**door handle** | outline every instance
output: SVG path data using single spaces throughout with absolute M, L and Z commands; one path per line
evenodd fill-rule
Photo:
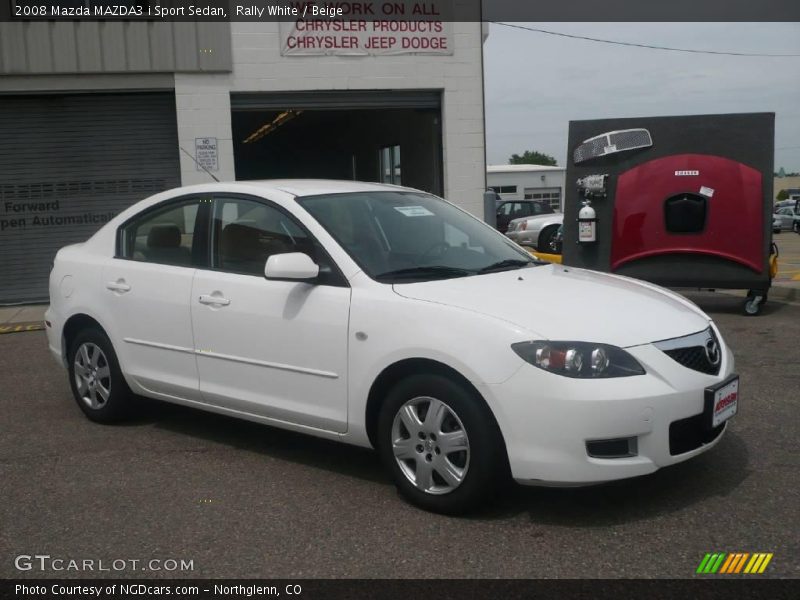
M 131 286 L 126 283 L 124 279 L 119 279 L 116 281 L 111 281 L 106 284 L 106 288 L 111 291 L 122 293 L 125 293 L 131 290 Z
M 230 304 L 230 300 L 220 295 L 210 294 L 199 295 L 199 301 L 201 304 L 213 306 L 226 306 Z

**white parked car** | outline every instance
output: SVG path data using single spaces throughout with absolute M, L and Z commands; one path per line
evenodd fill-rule
M 779 209 L 773 213 L 773 233 L 779 233 L 782 231 L 794 231 L 800 234 L 800 214 L 796 213 L 794 207 L 787 206 Z
M 505 235 L 520 245 L 534 248 L 540 252 L 547 253 L 553 253 L 552 246 L 559 229 L 563 222 L 563 213 L 554 213 L 520 218 L 512 220 L 509 224 Z
M 656 286 L 621 277 L 537 262 L 495 230 L 446 201 L 417 190 L 369 183 L 289 180 L 192 186 L 157 194 L 122 212 L 86 242 L 61 249 L 50 278 L 51 304 L 46 315 L 49 349 L 68 370 L 71 389 L 82 411 L 93 421 L 112 422 L 130 413 L 140 395 L 377 449 L 402 494 L 413 503 L 435 511 L 458 513 L 482 503 L 509 474 L 521 484 L 586 484 L 643 475 L 702 453 L 716 444 L 739 403 L 733 356 L 711 319 L 684 298 Z

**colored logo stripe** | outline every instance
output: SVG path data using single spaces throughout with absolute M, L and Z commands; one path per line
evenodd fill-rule
M 730 573 L 730 567 L 737 555 L 736 553 L 730 553 L 727 558 L 723 564 L 719 572 L 722 573 Z
M 717 553 L 709 554 L 707 553 L 701 562 L 696 572 L 699 573 L 716 573 L 726 555 L 725 553 Z
M 730 555 L 732 556 L 731 560 L 721 572 L 722 573 L 730 574 L 737 573 L 741 570 L 744 565 L 744 561 L 746 560 L 749 555 L 748 553 L 734 553 Z
M 695 573 L 702 574 L 738 574 L 742 573 L 747 574 L 758 574 L 763 573 L 773 557 L 773 553 L 732 553 L 728 554 L 724 553 L 706 553 Z

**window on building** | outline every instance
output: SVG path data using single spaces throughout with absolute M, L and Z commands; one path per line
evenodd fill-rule
M 402 185 L 402 176 L 400 154 L 400 145 L 394 145 L 381 148 L 380 153 L 380 159 L 381 181 L 383 183 L 398 185 Z
M 511 186 L 493 186 L 495 191 L 500 194 L 513 194 L 517 193 L 517 185 Z
M 542 190 L 535 188 L 527 188 L 524 192 L 524 199 L 537 200 L 549 205 L 549 206 L 555 210 L 560 210 L 561 200 L 561 189 L 551 190 Z

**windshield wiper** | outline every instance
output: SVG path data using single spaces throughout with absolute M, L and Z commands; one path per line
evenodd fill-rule
M 516 268 L 521 268 L 526 266 L 538 264 L 536 261 L 519 259 L 506 259 L 491 264 L 482 268 L 478 272 L 479 274 L 505 270 L 510 270 Z
M 376 275 L 375 279 L 385 279 L 397 277 L 400 278 L 407 278 L 423 277 L 427 275 L 445 275 L 457 277 L 466 276 L 475 274 L 475 272 L 467 269 L 437 265 L 420 266 L 389 271 Z

